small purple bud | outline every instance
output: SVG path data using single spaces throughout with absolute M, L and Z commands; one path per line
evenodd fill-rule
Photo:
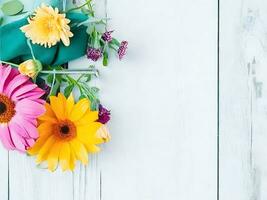
M 51 89 L 51 87 L 49 86 L 44 82 L 38 85 L 38 86 L 45 91 L 45 93 L 42 97 L 42 99 L 47 99 L 48 95 L 49 96 Z
M 99 105 L 99 110 L 98 117 L 99 119 L 97 121 L 103 124 L 106 124 L 110 119 L 110 111 L 109 111 L 100 104 Z
M 111 34 L 115 31 L 106 31 L 104 34 L 103 32 L 102 39 L 107 42 L 111 42 L 113 38 L 112 39 L 112 35 Z
M 89 47 L 87 50 L 87 58 L 93 60 L 93 61 L 97 61 L 102 55 L 102 53 L 100 49 L 97 49 Z
M 124 56 L 125 54 L 126 56 L 126 51 L 128 46 L 128 42 L 126 41 L 122 41 L 118 50 L 119 59 L 121 60 Z

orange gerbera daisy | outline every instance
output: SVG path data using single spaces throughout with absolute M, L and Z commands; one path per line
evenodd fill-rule
M 43 3 L 41 6 L 36 9 L 33 15 L 33 17 L 28 18 L 28 22 L 30 23 L 20 28 L 25 33 L 26 37 L 30 38 L 31 39 L 33 44 L 39 44 L 49 48 L 54 45 L 61 40 L 65 46 L 69 46 L 70 44 L 70 40 L 69 38 L 74 36 L 70 30 L 70 25 L 69 27 L 70 20 L 66 18 L 65 14 L 60 14 L 58 8 L 53 9 L 51 6 L 47 6 Z
M 90 101 L 87 99 L 82 99 L 76 104 L 74 103 L 74 99 L 71 94 L 67 100 L 60 92 L 57 97 L 52 95 L 50 98 L 50 104 L 46 103 L 46 113 L 39 118 L 39 124 L 38 129 L 40 136 L 37 140 L 35 145 L 27 151 L 31 155 L 38 155 L 36 160 L 37 164 L 47 161 L 48 167 L 49 170 L 54 171 L 57 167 L 59 162 L 63 171 L 68 170 L 74 170 L 76 160 L 80 160 L 85 166 L 88 162 L 88 153 L 98 152 L 100 149 L 95 145 L 105 142 L 105 138 L 99 135 L 99 130 L 101 130 L 103 125 L 96 121 L 98 118 L 98 111 L 90 111 Z

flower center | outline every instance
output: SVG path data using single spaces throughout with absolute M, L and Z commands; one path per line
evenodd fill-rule
M 15 114 L 16 110 L 15 112 L 15 103 L 6 96 L 2 94 L 0 94 L 0 124 L 4 123 L 8 123 L 12 118 Z
M 70 140 L 76 136 L 76 127 L 73 122 L 72 122 L 69 120 L 63 120 L 59 122 L 58 122 L 55 127 L 55 133 L 59 139 L 64 140 Z
M 66 126 L 61 127 L 61 133 L 64 134 L 69 134 L 70 129 L 69 128 L 69 127 L 65 125 Z
M 4 113 L 6 110 L 6 105 L 2 102 L 0 102 L 0 115 Z

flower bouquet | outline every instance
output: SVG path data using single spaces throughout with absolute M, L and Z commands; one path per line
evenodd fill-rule
M 120 60 L 126 53 L 128 43 L 124 41 L 120 42 L 112 36 L 113 31 L 107 31 L 107 18 L 101 19 L 96 19 L 91 0 L 87 0 L 83 5 L 74 4 L 67 10 L 65 2 L 60 6 L 41 4 L 32 12 L 26 13 L 26 17 L 12 22 L 4 24 L 4 20 L 9 16 L 23 14 L 23 3 L 18 0 L 10 0 L 4 2 L 1 8 L 4 15 L 0 21 L 0 66 L 0 139 L 7 150 L 16 150 L 36 157 L 37 164 L 45 164 L 50 171 L 55 171 L 59 165 L 64 170 L 74 170 L 77 160 L 86 165 L 88 161 L 88 154 L 100 151 L 99 145 L 110 140 L 110 135 L 106 125 L 110 119 L 110 111 L 103 107 L 98 97 L 99 88 L 89 86 L 92 78 L 97 78 L 99 74 L 94 65 L 90 65 L 87 70 L 68 70 L 67 63 L 72 60 L 84 56 L 94 62 L 102 59 L 103 67 L 108 65 L 109 54 L 114 50 Z M 73 95 L 75 90 L 79 90 L 78 95 Z M 71 75 L 78 75 L 77 79 Z

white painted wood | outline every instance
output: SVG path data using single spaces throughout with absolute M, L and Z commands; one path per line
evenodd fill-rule
M 165 2 L 148 0 L 125 1 L 121 0 L 108 0 L 108 11 L 111 18 L 110 26 L 116 36 L 129 41 L 129 51 L 127 57 L 119 63 L 113 56 L 109 68 L 101 68 L 100 80 L 92 83 L 99 85 L 101 89 L 101 98 L 103 102 L 112 112 L 112 119 L 110 126 L 113 141 L 103 145 L 101 154 L 91 156 L 90 166 L 84 167 L 79 165 L 74 173 L 63 173 L 59 170 L 53 173 L 37 168 L 32 158 L 14 152 L 10 152 L 10 200 L 56 200 L 60 199 L 69 200 L 160 200 L 164 199 L 173 200 L 194 200 L 199 199 L 212 200 L 216 199 L 216 145 L 217 123 L 217 8 L 216 0 L 169 0 Z M 88 61 L 83 58 L 71 63 L 69 68 L 83 68 L 88 66 Z
M 239 0 L 235 1 L 225 0 L 221 2 L 221 50 L 220 105 L 221 110 L 220 115 L 220 132 L 221 136 L 220 143 L 220 158 L 221 162 L 220 167 L 220 200 L 236 199 L 249 200 L 265 200 L 267 197 L 266 185 L 267 187 L 267 176 L 266 143 L 267 139 L 266 130 L 267 121 L 266 112 L 267 104 L 266 71 L 267 57 L 266 46 L 266 29 L 267 25 L 266 4 L 267 2 L 262 0 Z
M 1 142 L 0 144 L 0 160 L 1 158 L 0 167 L 0 199 L 3 200 L 8 200 L 8 153 L 3 147 Z
M 178 0 L 159 1 L 145 0 L 128 1 L 122 0 L 108 0 L 109 15 L 112 19 L 111 27 L 116 30 L 115 35 L 129 40 L 129 53 L 126 59 L 120 62 L 112 60 L 111 65 L 106 70 L 102 70 L 101 83 L 103 85 L 102 98 L 106 105 L 111 109 L 113 117 L 110 126 L 112 141 L 105 146 L 100 163 L 102 178 L 102 200 L 108 200 L 126 199 L 131 200 L 160 200 L 164 199 L 173 200 L 194 200 L 199 199 L 212 200 L 216 199 L 216 169 L 217 97 L 216 93 L 217 77 L 216 53 L 217 7 L 216 1 L 208 0 L 201 1 L 191 0 L 184 1 Z
M 71 172 L 67 172 L 63 173 L 60 169 L 53 173 L 52 173 L 45 169 L 38 168 L 35 164 L 34 158 L 21 154 L 17 152 L 10 152 L 10 164 L 9 168 L 10 174 L 9 180 L 10 184 L 10 194 L 9 199 L 12 200 L 24 199 L 37 200 L 45 200 L 49 199 L 54 200 L 60 199 L 73 200 L 73 176 Z

